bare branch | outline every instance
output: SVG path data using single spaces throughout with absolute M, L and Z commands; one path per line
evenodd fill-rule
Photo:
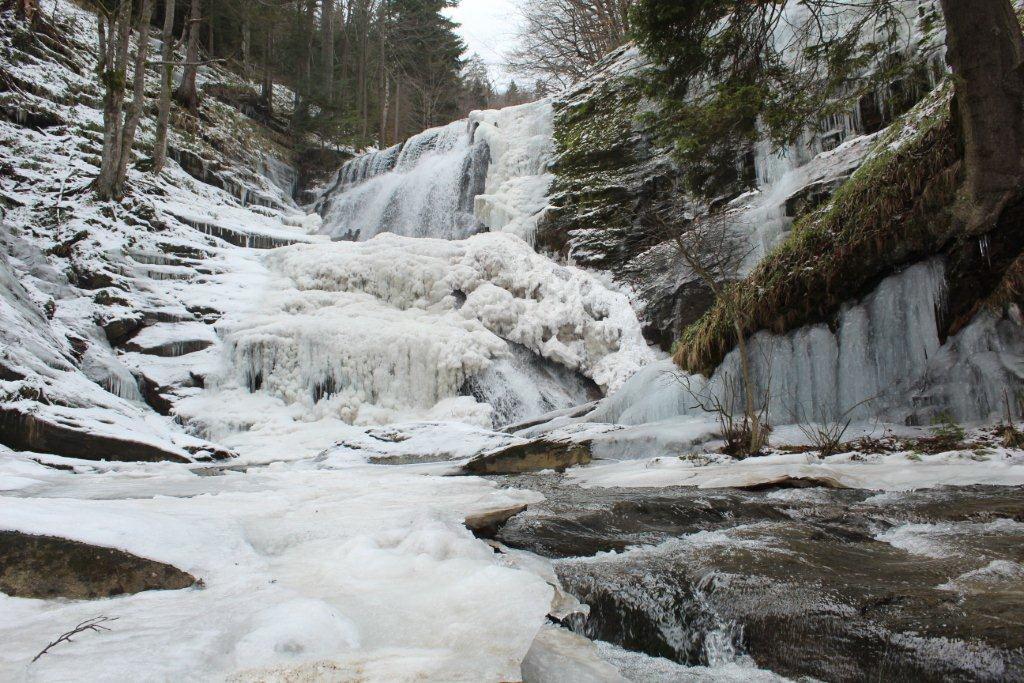
M 64 642 L 73 642 L 72 637 L 85 632 L 98 632 L 111 630 L 103 624 L 117 620 L 117 617 L 98 616 L 80 623 L 73 629 L 60 635 L 59 637 L 49 644 L 33 658 L 31 663 L 34 663 L 47 653 L 54 647 Z

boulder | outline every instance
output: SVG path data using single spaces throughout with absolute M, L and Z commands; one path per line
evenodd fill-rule
M 467 516 L 464 523 L 467 528 L 478 538 L 493 538 L 504 525 L 512 518 L 527 510 L 527 505 L 523 504 L 510 507 L 492 510 Z
M 170 565 L 139 557 L 118 549 L 96 546 L 57 537 L 32 535 L 13 531 L 0 531 L 0 591 L 13 597 L 43 599 L 63 598 L 76 599 L 96 599 L 151 590 L 178 590 L 190 587 L 198 583 L 193 576 Z
M 153 445 L 124 438 L 97 434 L 55 422 L 14 406 L 0 407 L 0 443 L 14 450 L 47 453 L 67 457 L 98 461 L 102 460 L 124 462 L 156 462 L 165 461 L 186 463 L 190 461 L 181 454 Z
M 576 465 L 591 463 L 590 445 L 578 443 L 538 439 L 509 446 L 485 453 L 469 461 L 463 468 L 465 473 L 476 475 L 489 475 L 518 474 L 552 469 L 562 471 Z

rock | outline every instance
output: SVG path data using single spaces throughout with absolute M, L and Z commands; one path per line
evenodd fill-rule
M 549 626 L 542 629 L 537 635 L 522 664 L 522 675 L 524 683 L 542 683 L 548 681 L 559 681 L 565 683 L 625 683 L 629 680 L 624 678 L 614 666 L 602 659 L 594 643 L 586 638 L 565 629 Z
M 95 434 L 83 429 L 79 429 L 55 422 L 15 407 L 0 407 L 0 443 L 14 450 L 47 453 L 74 458 L 97 461 L 101 460 L 123 462 L 158 462 L 165 461 L 186 463 L 190 461 L 182 455 L 153 445 L 124 438 Z
M 144 324 L 143 317 L 135 312 L 122 314 L 111 314 L 97 315 L 95 322 L 103 331 L 109 343 L 115 348 L 140 331 Z
M 561 471 L 576 465 L 591 463 L 591 454 L 589 445 L 569 442 L 561 442 L 539 439 L 506 447 L 483 454 L 469 461 L 463 468 L 465 473 L 479 475 L 519 474 L 550 469 Z
M 124 345 L 125 350 L 161 357 L 179 357 L 203 350 L 213 345 L 213 341 L 206 339 L 179 339 L 153 345 L 144 345 L 131 341 Z
M 571 615 L 561 622 L 587 637 L 691 666 L 710 664 L 716 654 L 732 652 L 784 677 L 836 681 L 885 680 L 1024 680 L 1024 626 L 1016 616 L 1024 606 L 1024 594 L 1019 589 L 1024 532 L 1018 523 L 1023 505 L 1020 488 L 974 487 L 888 494 L 883 502 L 869 491 L 820 489 L 781 495 L 767 491 L 672 489 L 584 489 L 560 486 L 549 477 L 521 477 L 516 485 L 539 489 L 546 500 L 532 505 L 529 519 L 514 518 L 497 534 L 502 543 L 550 558 L 564 588 L 590 607 L 589 615 Z
M 767 491 L 783 489 L 797 489 L 821 487 L 833 489 L 845 489 L 850 488 L 832 477 L 822 476 L 792 476 L 783 474 L 772 477 L 768 477 L 758 481 L 747 484 L 736 484 L 733 488 L 751 491 Z
M 465 520 L 465 526 L 478 538 L 492 539 L 504 525 L 513 517 L 526 511 L 528 506 L 524 504 L 505 508 L 497 509 L 467 516 Z
M 139 557 L 118 549 L 102 547 L 56 537 L 31 535 L 13 531 L 0 531 L 0 591 L 12 597 L 43 599 L 65 598 L 72 599 L 96 599 L 151 590 L 179 590 L 197 584 L 195 577 L 170 565 Z
M 154 411 L 161 415 L 170 416 L 173 408 L 173 402 L 167 395 L 171 393 L 172 389 L 161 385 L 154 379 L 141 370 L 135 374 L 140 390 L 145 401 Z

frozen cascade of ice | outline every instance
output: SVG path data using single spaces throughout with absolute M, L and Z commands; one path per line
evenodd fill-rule
M 822 324 L 801 328 L 784 336 L 761 332 L 753 337 L 748 347 L 756 381 L 761 391 L 771 386 L 770 414 L 773 424 L 835 420 L 846 416 L 857 420 L 877 416 L 896 422 L 926 422 L 943 412 L 960 421 L 980 420 L 999 414 L 1005 392 L 1014 397 L 1024 385 L 1024 349 L 1021 320 L 984 314 L 943 344 L 939 337 L 938 317 L 944 309 L 945 277 L 941 260 L 922 262 L 884 280 L 867 298 L 844 307 L 833 327 Z M 650 365 L 608 398 L 589 420 L 641 424 L 699 412 L 684 383 L 691 380 L 691 389 L 713 390 L 723 396 L 726 376 L 738 376 L 739 355 L 733 351 L 715 374 L 708 389 L 700 378 L 685 378 L 667 361 Z
M 596 392 L 616 387 L 651 358 L 626 297 L 608 291 L 594 279 L 535 254 L 530 246 L 539 220 L 547 206 L 553 139 L 553 109 L 549 100 L 499 110 L 474 112 L 465 120 L 419 134 L 401 145 L 365 154 L 343 165 L 322 201 L 323 231 L 336 239 L 366 243 L 353 249 L 339 244 L 328 252 L 287 251 L 269 258 L 272 268 L 289 278 L 290 285 L 275 293 L 269 317 L 229 336 L 240 385 L 343 414 L 350 422 L 382 419 L 368 405 L 396 413 L 411 409 L 421 412 L 466 393 L 454 406 L 463 419 L 482 420 L 482 409 L 492 410 L 490 423 L 505 424 L 591 400 Z M 465 237 L 487 230 L 508 235 Z M 402 240 L 392 236 L 436 239 Z
M 537 416 L 583 404 L 600 396 L 600 389 L 580 375 L 549 361 L 544 360 L 520 345 L 512 344 L 509 356 L 495 361 L 482 373 L 470 378 L 466 387 L 470 394 L 480 402 L 490 405 L 493 410 L 492 421 L 495 428 L 524 421 Z
M 338 239 L 368 240 L 383 231 L 406 236 L 462 239 L 484 228 L 512 232 L 531 242 L 538 215 L 547 207 L 547 191 L 552 177 L 546 172 L 553 148 L 553 114 L 550 101 L 543 101 L 499 110 L 474 112 L 468 119 L 423 132 L 400 145 L 362 155 L 343 165 L 320 207 L 325 220 L 323 231 Z
M 264 258 L 274 276 L 259 313 L 223 326 L 232 366 L 226 384 L 305 407 L 312 416 L 337 415 L 350 422 L 377 423 L 413 417 L 457 419 L 489 425 L 508 417 L 520 419 L 591 398 L 581 374 L 605 391 L 617 388 L 653 357 L 626 296 L 606 289 L 597 279 L 579 270 L 556 264 L 513 235 L 493 232 L 458 241 L 419 239 L 383 234 L 367 242 L 302 245 L 276 250 Z M 526 362 L 516 349 L 549 362 Z M 466 391 L 498 405 L 477 404 Z

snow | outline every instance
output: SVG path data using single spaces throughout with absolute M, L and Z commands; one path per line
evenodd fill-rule
M 144 478 L 131 468 L 84 477 L 39 467 L 33 472 L 17 466 L 18 477 L 38 479 L 31 498 L 0 498 L 0 515 L 6 528 L 32 533 L 53 534 L 113 547 L 172 564 L 204 580 L 205 588 L 83 602 L 39 601 L 0 596 L 0 635 L 6 644 L 0 659 L 4 679 L 38 675 L 50 680 L 115 680 L 146 671 L 146 678 L 186 680 L 220 678 L 241 670 L 243 679 L 259 677 L 269 670 L 292 671 L 325 659 L 345 671 L 365 667 L 383 674 L 375 680 L 517 680 L 520 665 L 551 604 L 552 588 L 536 575 L 499 566 L 493 552 L 460 525 L 466 514 L 533 499 L 479 480 L 421 476 L 396 468 L 315 466 L 307 463 L 201 478 L 173 465 L 152 466 Z M 28 668 L 27 661 L 59 632 L 99 612 L 118 619 L 109 633 L 79 638 Z M 175 657 L 154 657 L 153 652 L 166 652 L 168 634 L 173 634 Z M 94 499 L 95 486 L 111 493 Z M 0 460 L 5 476 L 13 462 Z M 46 497 L 51 487 L 60 497 Z
M 985 460 L 975 459 L 972 453 L 954 452 L 935 455 L 886 454 L 864 455 L 843 454 L 821 459 L 811 454 L 781 454 L 736 461 L 712 457 L 702 458 L 663 457 L 629 460 L 609 460 L 570 470 L 568 476 L 570 481 L 585 487 L 628 487 L 645 488 L 675 486 L 705 488 L 750 487 L 791 479 L 804 479 L 838 487 L 886 491 L 907 491 L 948 486 L 989 485 L 1000 486 L 1024 486 L 1024 457 L 1018 452 L 997 450 Z

